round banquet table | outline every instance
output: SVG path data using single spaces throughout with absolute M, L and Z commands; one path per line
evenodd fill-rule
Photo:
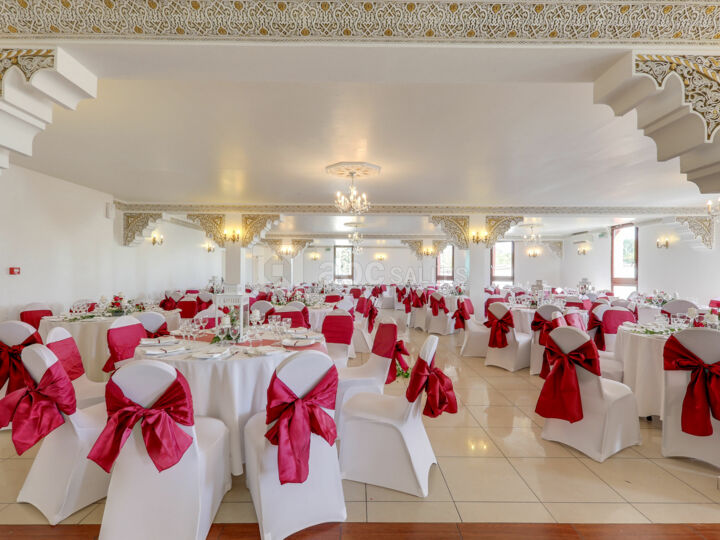
M 512 307 L 511 310 L 516 332 L 528 334 L 532 334 L 531 324 L 537 310 L 536 308 L 520 307 Z M 587 327 L 589 316 L 587 311 L 579 310 L 576 312 L 579 313 L 587 329 Z
M 325 305 L 308 307 L 309 321 L 311 330 L 317 332 L 321 332 L 324 319 L 326 315 L 334 310 L 334 304 L 330 305 Z
M 244 426 L 253 415 L 265 410 L 267 403 L 267 390 L 274 370 L 288 355 L 299 350 L 317 350 L 327 353 L 324 338 L 317 336 L 321 341 L 307 347 L 286 347 L 286 352 L 278 352 L 260 356 L 249 356 L 242 352 L 238 352 L 227 357 L 215 359 L 194 359 L 191 354 L 209 346 L 206 341 L 185 341 L 181 342 L 190 348 L 191 352 L 161 357 L 144 355 L 142 346 L 136 349 L 135 359 L 151 358 L 163 361 L 173 366 L 184 375 L 188 382 L 192 394 L 194 413 L 199 416 L 204 416 L 220 419 L 230 430 L 230 448 L 231 470 L 233 475 L 243 474 L 244 452 Z
M 669 335 L 656 335 L 636 334 L 621 326 L 618 330 L 615 346 L 615 358 L 624 363 L 624 370 L 623 383 L 630 387 L 635 395 L 638 408 L 638 414 L 642 417 L 656 415 L 663 417 L 664 387 L 663 350 Z
M 44 317 L 41 321 L 39 327 L 39 333 L 44 343 L 47 341 L 47 335 L 52 328 L 59 327 L 65 328 L 75 340 L 82 358 L 83 366 L 88 377 L 92 380 L 98 382 L 108 381 L 109 375 L 101 370 L 110 355 L 107 343 L 107 331 L 117 317 L 97 317 L 70 322 L 58 317 Z M 180 319 L 180 309 L 169 311 L 158 311 L 165 316 L 169 331 L 175 330 L 179 327 Z

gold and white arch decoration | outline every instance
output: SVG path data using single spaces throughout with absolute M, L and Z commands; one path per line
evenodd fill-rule
M 168 0 L 8 0 L 0 4 L 0 31 L 6 37 L 66 39 L 166 39 L 176 40 L 209 39 L 222 41 L 245 40 L 308 40 L 407 42 L 537 43 L 554 45 L 569 44 L 684 44 L 703 45 L 716 44 L 720 38 L 720 9 L 709 3 L 647 0 L 633 2 L 558 0 L 540 3 L 518 0 L 501 2 L 429 0 L 407 2 L 394 0 L 365 1 L 361 0 L 292 1 Z
M 715 237 L 715 220 L 711 217 L 683 216 L 675 217 L 675 221 L 686 227 L 696 240 L 700 241 L 705 248 L 713 250 Z
M 430 217 L 430 222 L 441 227 L 441 230 L 447 235 L 448 241 L 460 249 L 468 249 L 469 245 L 469 216 L 461 215 L 434 215 Z
M 523 221 L 523 216 L 488 215 L 485 220 L 487 235 L 485 242 L 488 247 L 490 247 L 503 238 L 504 234 L 515 225 Z
M 202 228 L 206 235 L 206 237 L 214 242 L 220 247 L 224 247 L 225 243 L 224 231 L 225 227 L 225 214 L 187 214 L 187 219 L 197 224 Z
M 129 213 L 127 212 L 123 214 L 123 246 L 132 246 L 139 245 L 144 237 L 148 236 L 155 223 L 163 217 L 162 213 Z
M 290 258 L 294 257 L 303 251 L 306 247 L 312 243 L 312 239 L 303 239 L 293 238 L 288 241 L 281 239 L 270 239 L 266 238 L 263 243 L 272 249 L 279 258 Z
M 242 238 L 241 245 L 244 247 L 251 247 L 262 239 L 265 235 L 273 226 L 278 224 L 280 220 L 280 214 L 244 214 L 242 217 Z
M 409 239 L 404 239 L 400 242 L 407 246 L 415 255 L 419 260 L 422 260 L 423 254 L 422 252 L 423 248 L 423 240 Z

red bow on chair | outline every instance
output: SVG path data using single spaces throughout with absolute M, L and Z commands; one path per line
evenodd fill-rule
M 510 329 L 514 327 L 514 323 L 511 311 L 509 309 L 501 319 L 499 319 L 491 312 L 488 313 L 488 320 L 484 322 L 484 325 L 490 329 L 490 333 L 488 345 L 494 348 L 504 348 L 508 346 L 507 335 Z
M 406 394 L 407 400 L 414 403 L 424 389 L 427 395 L 427 400 L 423 412 L 428 417 L 438 417 L 444 412 L 457 413 L 457 402 L 451 380 L 438 368 L 434 366 L 434 359 L 428 364 L 419 356 L 413 369 Z
M 557 323 L 553 324 L 553 320 L 547 320 L 541 316 L 538 312 L 535 312 L 534 318 L 531 323 L 531 329 L 534 331 L 539 331 L 538 342 L 539 344 L 545 346 L 547 343 L 549 334 L 556 326 L 557 328 Z
M 410 297 L 411 295 L 411 301 L 412 307 L 419 308 L 424 307 L 426 303 L 426 293 L 424 292 L 419 295 L 414 291 L 412 291 Z
M 464 322 L 470 319 L 470 314 L 468 308 L 463 300 L 458 300 L 458 306 L 452 317 L 455 319 L 454 329 L 466 329 L 466 323 Z
M 438 300 L 435 296 L 430 296 L 430 303 L 433 316 L 437 316 L 439 314 L 439 310 L 442 309 L 446 313 L 450 312 L 446 306 L 445 298 L 441 296 Z
M 82 359 L 76 343 L 72 337 L 47 344 L 47 347 L 55 354 L 71 381 L 76 379 L 85 373 L 84 367 L 82 363 Z
M 389 384 L 395 381 L 397 377 L 397 365 L 400 365 L 403 371 L 407 371 L 409 367 L 403 356 L 406 355 L 410 355 L 406 348 L 403 340 L 398 340 L 395 344 L 392 355 L 392 360 L 390 364 L 388 373 L 385 384 Z
M 550 369 L 546 376 L 536 407 L 535 412 L 545 418 L 554 418 L 566 420 L 573 423 L 583 419 L 582 403 L 575 365 L 587 370 L 596 375 L 601 375 L 598 351 L 594 343 L 590 340 L 568 354 L 564 353 L 550 336 L 544 353 L 544 363 L 546 362 Z
M 167 326 L 167 322 L 164 322 L 157 328 L 155 332 L 146 329 L 147 338 L 158 338 L 162 336 L 166 336 L 169 335 L 168 327 Z
M 596 332 L 594 336 L 594 341 L 596 345 L 599 350 L 605 350 L 604 334 L 603 333 L 602 322 L 595 313 L 591 311 L 589 316 L 588 327 L 588 332 L 594 328 L 596 328 Z
M 690 379 L 683 402 L 681 417 L 681 428 L 683 432 L 697 436 L 708 436 L 713 434 L 713 430 L 710 415 L 720 421 L 720 363 L 707 364 L 680 343 L 675 336 L 671 336 L 665 344 L 663 355 L 664 361 L 664 369 L 668 371 L 680 370 L 691 371 Z
M 377 286 L 373 287 L 371 294 L 372 297 L 379 297 L 382 293 L 382 289 L 380 286 Z
M 287 385 L 273 374 L 267 393 L 266 425 L 276 420 L 278 421 L 269 428 L 265 436 L 271 444 L 278 446 L 278 471 L 281 484 L 292 483 L 302 483 L 307 479 L 309 471 L 309 457 L 311 433 L 321 436 L 332 446 L 336 440 L 336 428 L 334 420 L 322 408 L 334 410 L 338 383 L 337 369 L 333 366 L 326 373 L 319 383 L 301 399 L 295 395 Z
M 9 346 L 0 341 L 0 389 L 8 382 L 6 394 L 10 393 L 25 386 L 25 376 L 26 372 L 21 360 L 21 354 L 23 349 L 28 346 L 37 343 L 42 343 L 42 340 L 37 332 L 35 332 L 19 345 Z
M 88 457 L 109 473 L 121 450 L 135 425 L 140 421 L 142 435 L 149 456 L 160 472 L 177 464 L 192 443 L 192 438 L 176 424 L 188 426 L 194 425 L 194 419 L 192 399 L 188 384 L 182 373 L 178 372 L 176 379 L 150 407 L 145 408 L 127 398 L 112 379 L 107 383 L 105 395 L 108 420 L 106 425 L 89 453 Z
M 18 454 L 22 454 L 51 432 L 63 424 L 65 420 L 61 413 L 72 414 L 76 411 L 76 403 L 75 392 L 71 382 L 61 363 L 58 361 L 48 368 L 43 375 L 39 383 L 35 383 L 29 375 L 25 374 L 25 386 L 7 394 L 0 402 L 0 427 L 5 427 L 12 421 L 12 440 Z
M 169 297 L 165 297 L 159 304 L 160 308 L 167 311 L 173 310 L 177 308 L 177 304 L 175 300 L 174 299 Z
M 373 331 L 375 320 L 378 314 L 378 309 L 372 304 L 371 303 L 368 313 L 368 331 L 371 332 Z
M 213 304 L 212 300 L 203 301 L 198 297 L 196 300 L 198 313 L 207 309 Z
M 396 288 L 396 297 L 398 302 L 402 302 L 405 295 L 405 289 L 403 288 Z

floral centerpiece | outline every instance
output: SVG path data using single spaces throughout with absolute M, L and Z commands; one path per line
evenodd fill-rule
M 292 301 L 297 301 L 305 303 L 305 292 L 300 289 L 298 289 L 293 292 L 290 299 Z
M 655 305 L 659 306 L 663 306 L 673 299 L 673 295 L 661 290 L 655 290 L 653 294 L 652 301 Z
M 287 300 L 284 294 L 277 292 L 272 294 L 271 301 L 272 304 L 280 306 L 285 305 L 287 304 Z
M 218 327 L 235 327 L 239 325 L 240 321 L 240 312 L 239 307 L 232 307 L 226 315 L 222 317 L 221 323 Z M 211 344 L 217 343 L 221 341 L 234 341 L 235 339 L 229 332 L 215 335 L 211 341 Z M 259 314 L 259 310 L 256 310 Z M 219 336 L 222 335 L 222 338 Z
M 468 291 L 467 288 L 465 284 L 459 284 L 455 286 L 455 293 L 458 295 L 467 295 Z
M 114 295 L 107 308 L 107 312 L 114 316 L 123 315 L 125 310 L 125 306 L 124 297 L 122 292 L 121 292 Z
M 592 285 L 588 279 L 587 278 L 583 278 L 577 285 L 578 293 L 582 295 L 586 294 L 592 290 Z

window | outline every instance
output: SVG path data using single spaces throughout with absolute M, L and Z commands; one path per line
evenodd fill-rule
M 438 253 L 436 260 L 437 267 L 436 268 L 436 281 L 439 283 L 444 282 L 448 282 L 452 283 L 454 280 L 454 249 L 453 245 L 449 245 L 442 250 L 442 251 Z
M 353 248 L 349 246 L 334 246 L 334 279 L 335 281 L 352 283 L 353 277 L 353 267 L 354 263 L 353 252 Z
M 500 284 L 512 284 L 514 280 L 514 243 L 511 241 L 504 241 L 500 242 L 496 242 L 491 250 L 491 281 L 493 285 Z
M 611 233 L 611 284 L 613 292 L 616 296 L 625 298 L 633 291 L 637 291 L 638 279 L 638 240 L 637 227 L 631 224 L 612 227 Z

